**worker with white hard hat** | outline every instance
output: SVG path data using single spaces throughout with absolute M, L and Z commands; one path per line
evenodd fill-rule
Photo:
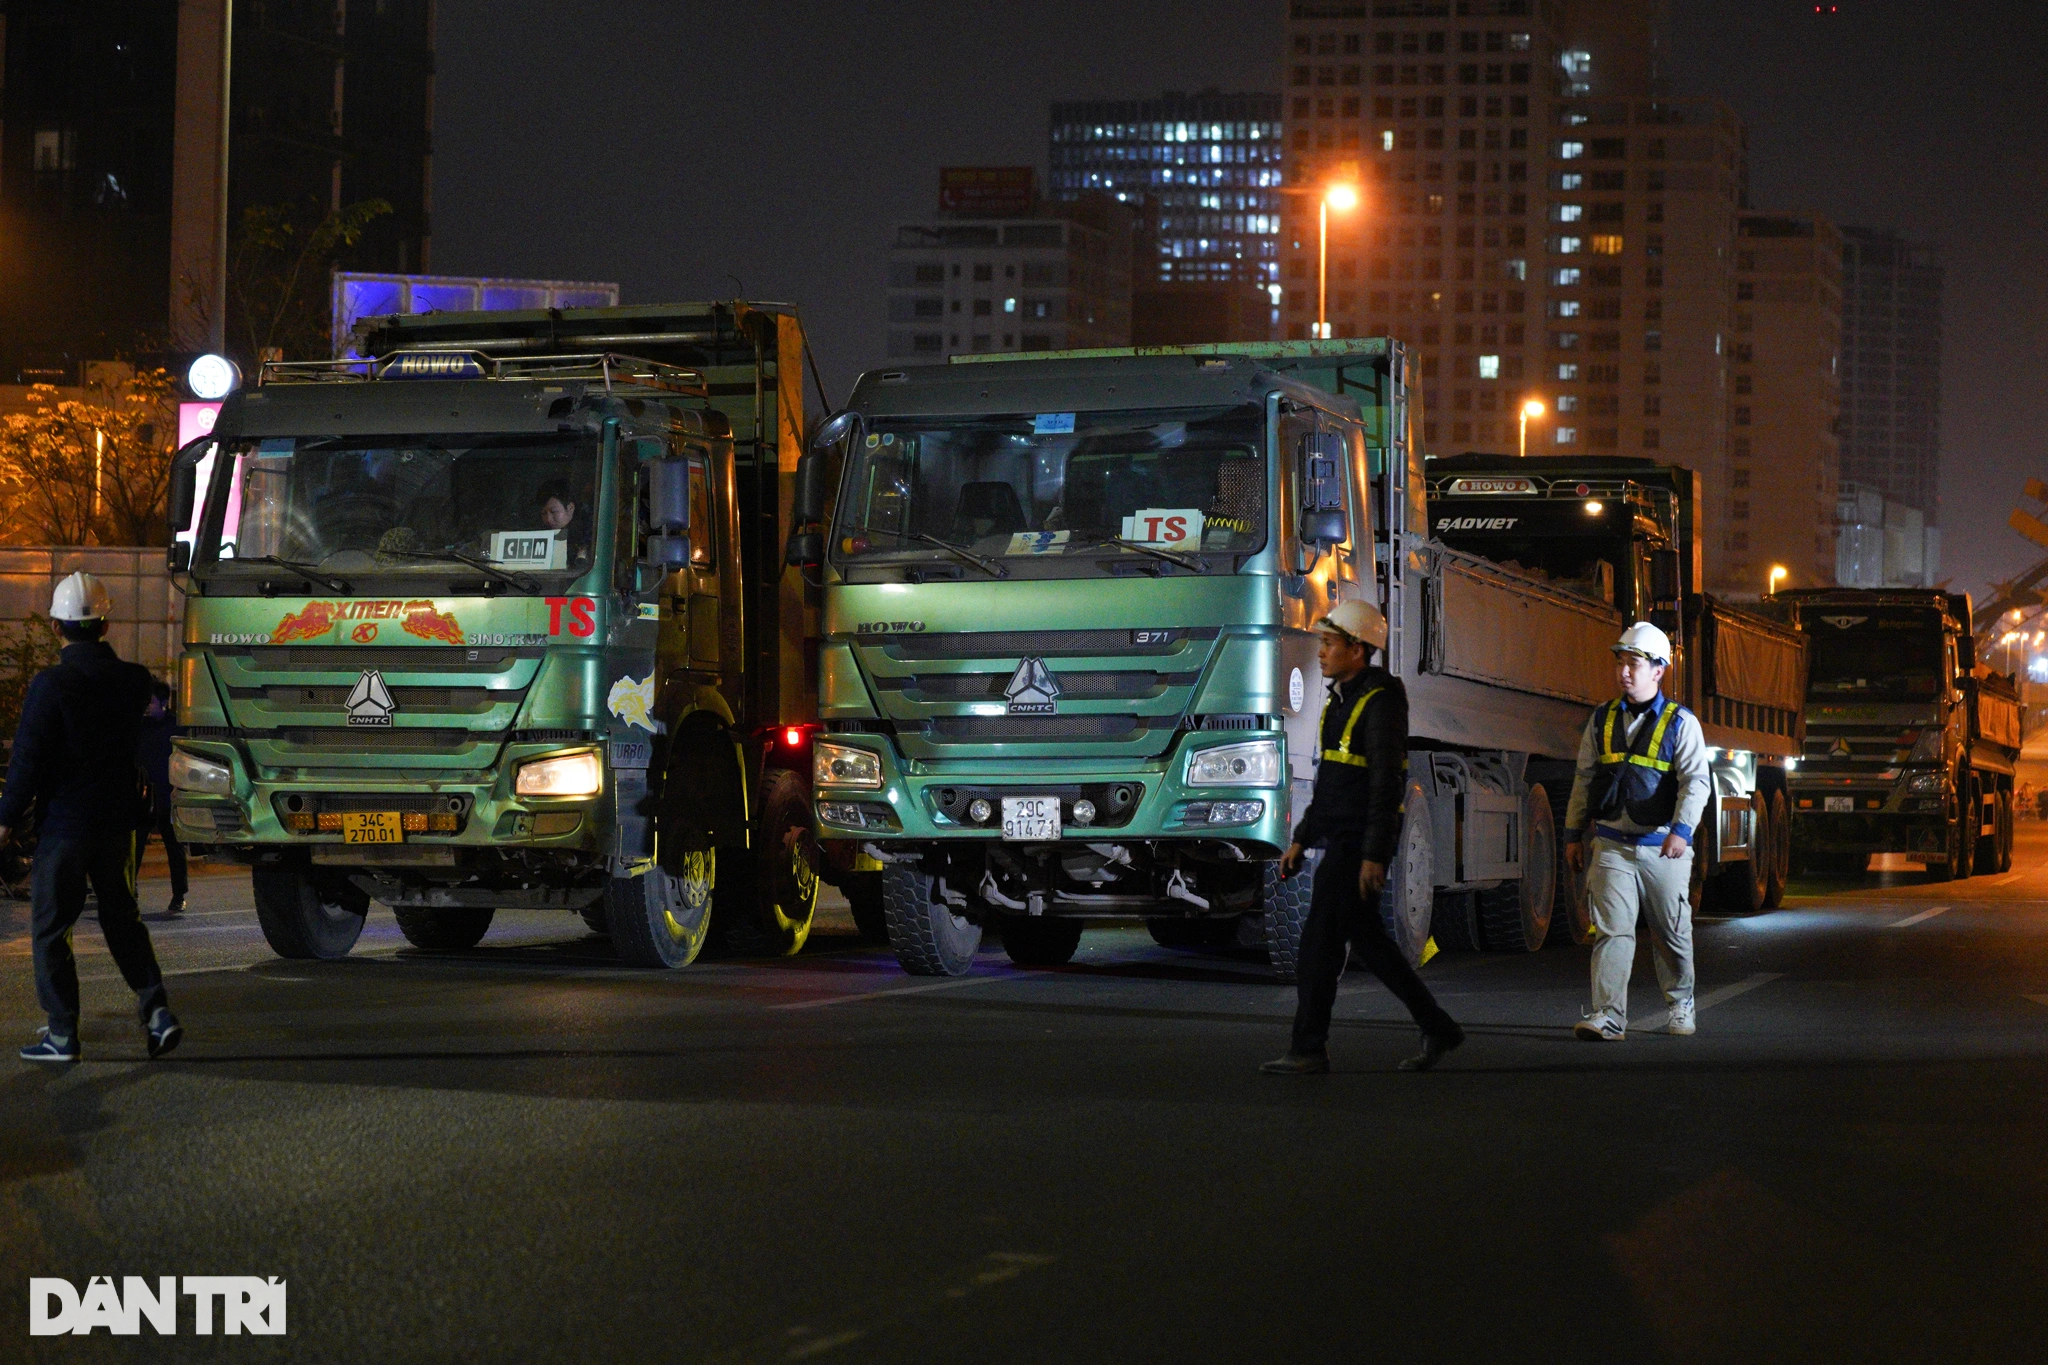
M 64 642 L 57 665 L 37 673 L 26 690 L 0 805 L 0 844 L 21 827 L 33 808 L 40 811 L 32 876 L 33 959 L 39 1000 L 49 1021 L 40 1038 L 20 1051 L 26 1062 L 73 1064 L 81 1058 L 79 986 L 70 935 L 84 908 L 88 884 L 97 897 L 101 931 L 126 983 L 135 991 L 149 1055 L 156 1058 L 177 1045 L 183 1031 L 170 1009 L 148 931 L 141 921 L 133 890 L 138 829 L 149 814 L 149 799 L 137 759 L 143 713 L 151 698 L 153 678 L 142 666 L 121 661 L 103 638 L 111 608 L 108 592 L 94 576 L 78 571 L 62 581 L 53 593 L 50 614 Z
M 1584 871 L 1593 929 L 1591 1009 L 1574 1029 L 1586 1041 L 1620 1041 L 1626 1035 L 1629 987 L 1639 918 L 1649 927 L 1656 971 L 1668 1008 L 1668 1032 L 1682 1036 L 1695 1033 L 1694 975 L 1690 892 L 1695 828 L 1705 812 L 1711 789 L 1709 758 L 1700 723 L 1688 709 L 1664 696 L 1660 687 L 1673 653 L 1668 636 L 1652 623 L 1630 625 L 1612 648 L 1621 696 L 1596 708 L 1583 732 L 1567 819 L 1566 859 L 1575 872 Z
M 1302 932 L 1297 973 L 1298 1005 L 1288 1054 L 1261 1067 L 1271 1074 L 1309 1074 L 1329 1071 L 1326 1043 L 1337 985 L 1351 949 L 1408 1009 L 1423 1031 L 1422 1051 L 1400 1063 L 1403 1070 L 1426 1070 L 1463 1041 L 1463 1031 L 1437 1002 L 1387 930 L 1379 909 L 1389 866 L 1398 847 L 1407 785 L 1408 704 L 1402 683 L 1384 667 L 1370 664 L 1371 653 L 1386 646 L 1388 626 L 1379 609 L 1355 599 L 1337 604 L 1317 622 L 1320 666 L 1330 685 L 1320 727 L 1321 752 L 1312 799 L 1279 863 L 1282 878 L 1298 874 L 1309 847 L 1325 850 L 1315 870 L 1310 907 Z

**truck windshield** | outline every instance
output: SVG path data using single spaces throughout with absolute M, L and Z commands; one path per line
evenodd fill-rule
M 270 557 L 338 574 L 418 573 L 469 558 L 528 574 L 579 573 L 591 564 L 598 446 L 595 438 L 576 435 L 436 435 L 266 439 L 231 446 L 232 466 L 222 496 L 218 552 L 210 562 L 216 573 Z
M 1246 554 L 1262 548 L 1266 539 L 1265 421 L 1259 406 L 1090 413 L 879 419 L 868 430 L 845 476 L 833 551 L 840 564 L 946 555 L 925 536 L 1018 565 L 1026 560 L 1053 572 L 1093 573 L 1107 543 L 1119 540 L 1190 554 Z
M 1809 694 L 1816 697 L 1852 696 L 1876 700 L 1928 700 L 1937 693 L 1943 669 L 1943 637 L 1939 629 L 1916 622 L 1874 622 L 1846 629 L 1830 626 L 1823 620 L 1809 632 Z

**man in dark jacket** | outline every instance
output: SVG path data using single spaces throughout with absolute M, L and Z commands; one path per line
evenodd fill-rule
M 161 836 L 165 849 L 171 885 L 171 898 L 166 909 L 154 918 L 167 921 L 175 918 L 184 910 L 189 888 L 187 858 L 173 824 L 168 771 L 176 716 L 168 684 L 155 680 L 150 701 L 143 716 L 138 761 L 150 783 L 151 807 L 138 833 L 136 860 L 140 863 L 152 829 Z
M 83 910 L 88 882 L 97 897 L 102 934 L 129 987 L 134 990 L 151 1057 L 177 1046 L 183 1031 L 169 1007 L 147 928 L 141 923 L 134 895 L 136 829 L 142 812 L 136 758 L 143 714 L 153 680 L 141 666 L 122 662 L 103 640 L 110 601 L 104 587 L 90 575 L 76 572 L 57 586 L 50 613 L 65 641 L 58 664 L 37 674 L 27 690 L 0 807 L 0 843 L 20 824 L 34 801 L 43 809 L 32 877 L 33 954 L 38 996 L 50 1022 L 38 1041 L 20 1050 L 26 1061 L 65 1064 L 80 1061 L 80 996 L 70 933 Z
M 1398 850 L 1407 782 L 1407 704 L 1403 685 L 1384 668 L 1369 665 L 1371 651 L 1385 646 L 1388 631 L 1382 613 L 1363 602 L 1338 603 L 1319 623 L 1321 669 L 1331 685 L 1320 728 L 1321 755 L 1312 798 L 1280 863 L 1282 877 L 1297 875 L 1308 847 L 1323 846 L 1299 951 L 1298 1004 L 1289 1053 L 1260 1068 L 1275 1075 L 1328 1072 L 1327 1037 L 1337 986 L 1350 948 L 1409 1010 L 1423 1030 L 1422 1051 L 1400 1063 L 1403 1070 L 1426 1070 L 1463 1041 L 1463 1031 L 1436 1001 L 1386 929 L 1379 908 L 1389 866 Z

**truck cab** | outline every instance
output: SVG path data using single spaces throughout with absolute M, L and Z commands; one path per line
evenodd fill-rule
M 764 537 L 759 514 L 760 413 L 743 413 L 752 460 L 741 459 L 733 413 L 713 398 L 716 371 L 535 340 L 543 328 L 627 331 L 650 321 L 592 309 L 589 316 L 457 315 L 392 324 L 372 360 L 266 364 L 257 385 L 228 399 L 212 434 L 182 451 L 174 473 L 172 562 L 188 592 L 173 814 L 181 838 L 250 866 L 259 916 L 272 948 L 287 957 L 338 957 L 354 944 L 372 900 L 391 907 L 412 943 L 437 950 L 473 946 L 501 907 L 577 912 L 630 962 L 675 967 L 693 960 L 715 927 L 752 946 L 793 952 L 807 933 L 817 892 L 816 845 L 808 839 L 807 730 L 766 709 L 758 634 L 781 638 L 747 559 Z M 758 382 L 760 351 L 734 326 L 734 358 Z M 666 314 L 651 331 L 680 330 Z

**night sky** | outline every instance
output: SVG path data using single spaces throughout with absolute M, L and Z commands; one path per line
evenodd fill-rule
M 1143 98 L 1167 91 L 1279 89 L 1283 0 L 1103 0 L 1102 4 L 684 3 L 679 0 L 439 0 L 433 268 L 450 273 L 618 280 L 627 303 L 734 296 L 799 302 L 833 401 L 842 401 L 856 373 L 884 360 L 883 291 L 890 223 L 933 212 L 941 164 L 1044 165 L 1048 103 L 1065 98 Z M 1952 4 L 1843 0 L 1828 17 L 1786 0 L 1673 0 L 1673 92 L 1729 102 L 1749 125 L 1752 202 L 1758 209 L 1816 210 L 1841 223 L 1888 227 L 1940 244 L 1947 265 L 1943 509 L 1945 573 L 1972 592 L 2040 555 L 2003 525 L 2022 480 L 2048 471 L 2048 133 L 2048 9 L 2034 0 Z

